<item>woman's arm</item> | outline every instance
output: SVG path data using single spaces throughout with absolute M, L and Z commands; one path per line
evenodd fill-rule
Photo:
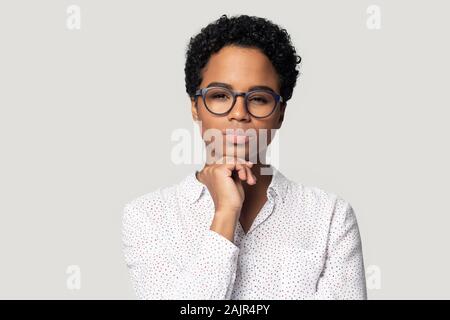
M 342 198 L 338 197 L 336 201 L 335 207 L 331 222 L 327 252 L 327 257 L 325 265 L 317 286 L 316 299 L 360 299 L 364 300 L 367 299 L 366 284 L 361 241 L 359 230 L 355 214 L 353 209 L 349 203 L 345 202 Z
M 253 185 L 257 180 L 249 168 L 253 165 L 243 160 L 231 158 L 222 158 L 225 162 L 216 163 L 206 166 L 199 174 L 212 197 L 215 207 L 215 213 L 210 229 L 203 232 L 200 247 L 193 253 L 194 257 L 188 265 L 180 265 L 171 252 L 177 248 L 164 248 L 164 243 L 160 240 L 166 236 L 159 233 L 167 231 L 160 228 L 166 218 L 164 214 L 164 204 L 158 192 L 154 192 L 147 198 L 143 197 L 126 206 L 124 210 L 123 221 L 123 246 L 126 262 L 129 269 L 135 291 L 138 297 L 142 299 L 230 299 L 235 279 L 239 249 L 233 242 L 235 227 L 239 218 L 244 198 L 244 193 L 241 180 Z M 233 176 L 234 170 L 238 174 Z M 138 201 L 145 201 L 144 205 Z
M 176 257 L 171 254 L 172 250 L 165 250 L 159 233 L 158 222 L 163 216 L 161 197 L 155 193 L 151 195 L 152 199 L 147 199 L 143 205 L 137 200 L 127 205 L 124 209 L 122 225 L 122 237 L 124 254 L 134 290 L 139 299 L 230 299 L 231 294 L 236 274 L 237 261 L 239 249 L 236 245 L 214 230 L 205 230 L 201 245 L 194 254 L 195 258 L 191 260 L 191 264 L 182 266 L 178 264 Z M 143 207 L 146 207 L 151 216 L 144 212 Z

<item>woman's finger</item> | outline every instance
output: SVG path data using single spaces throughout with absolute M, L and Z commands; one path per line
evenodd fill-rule
M 240 179 L 244 181 L 248 179 L 246 168 L 246 166 L 242 164 L 236 164 L 236 170 L 238 171 L 239 177 Z
M 257 184 L 256 183 L 256 178 L 255 176 L 249 167 L 246 167 L 247 175 L 247 183 L 251 185 Z

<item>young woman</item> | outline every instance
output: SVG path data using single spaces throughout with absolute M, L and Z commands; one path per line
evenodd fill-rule
M 266 165 L 266 147 L 272 140 L 274 131 L 281 127 L 288 101 L 291 97 L 299 72 L 296 67 L 302 59 L 297 54 L 286 31 L 266 19 L 244 15 L 231 17 L 224 15 L 190 39 L 185 68 L 186 90 L 190 98 L 193 119 L 201 123 L 201 132 L 209 151 L 202 170 L 193 172 L 175 185 L 163 187 L 135 199 L 125 206 L 123 218 L 123 246 L 125 258 L 137 296 L 142 299 L 366 299 L 366 285 L 361 243 L 356 217 L 350 204 L 335 194 L 313 187 L 308 187 L 288 179 L 272 165 Z M 256 152 L 250 146 L 260 147 Z

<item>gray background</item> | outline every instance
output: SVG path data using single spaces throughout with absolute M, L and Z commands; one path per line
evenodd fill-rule
M 171 160 L 171 133 L 178 128 L 194 129 L 184 85 L 184 54 L 189 38 L 223 13 L 256 15 L 268 18 L 286 28 L 303 60 L 301 77 L 287 108 L 285 121 L 280 134 L 280 169 L 290 179 L 339 194 L 352 204 L 358 217 L 366 266 L 375 265 L 381 269 L 381 289 L 369 289 L 369 298 L 450 298 L 450 283 L 448 182 L 449 178 L 449 58 L 448 31 L 450 27 L 448 1 L 226 1 L 221 5 L 215 1 L 60 1 L 2 1 L 0 5 L 0 215 L 0 298 L 56 298 L 61 299 L 134 298 L 121 250 L 120 229 L 123 206 L 135 197 L 179 181 L 199 165 L 175 165 Z M 67 8 L 71 3 L 81 7 L 81 29 L 73 31 L 66 28 Z M 68 290 L 66 269 L 70 264 L 81 267 L 81 290 Z M 369 30 L 366 25 L 368 6 L 375 4 L 381 8 L 381 30 Z

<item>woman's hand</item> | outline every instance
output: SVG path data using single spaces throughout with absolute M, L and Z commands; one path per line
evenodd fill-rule
M 250 185 L 256 184 L 256 176 L 251 172 L 252 163 L 239 158 L 227 157 L 223 157 L 214 163 L 204 167 L 196 176 L 202 183 L 206 185 L 215 205 L 215 214 L 211 229 L 220 233 L 232 241 L 233 239 L 235 225 L 239 218 L 245 195 L 242 183 L 244 181 Z
M 216 211 L 233 211 L 240 212 L 245 196 L 242 184 L 242 181 L 246 181 L 249 185 L 254 185 L 256 182 L 256 178 L 250 169 L 253 165 L 252 163 L 238 158 L 226 157 L 222 157 L 212 164 L 203 168 L 197 175 L 197 177 L 201 182 L 207 186 L 209 192 L 213 199 Z

